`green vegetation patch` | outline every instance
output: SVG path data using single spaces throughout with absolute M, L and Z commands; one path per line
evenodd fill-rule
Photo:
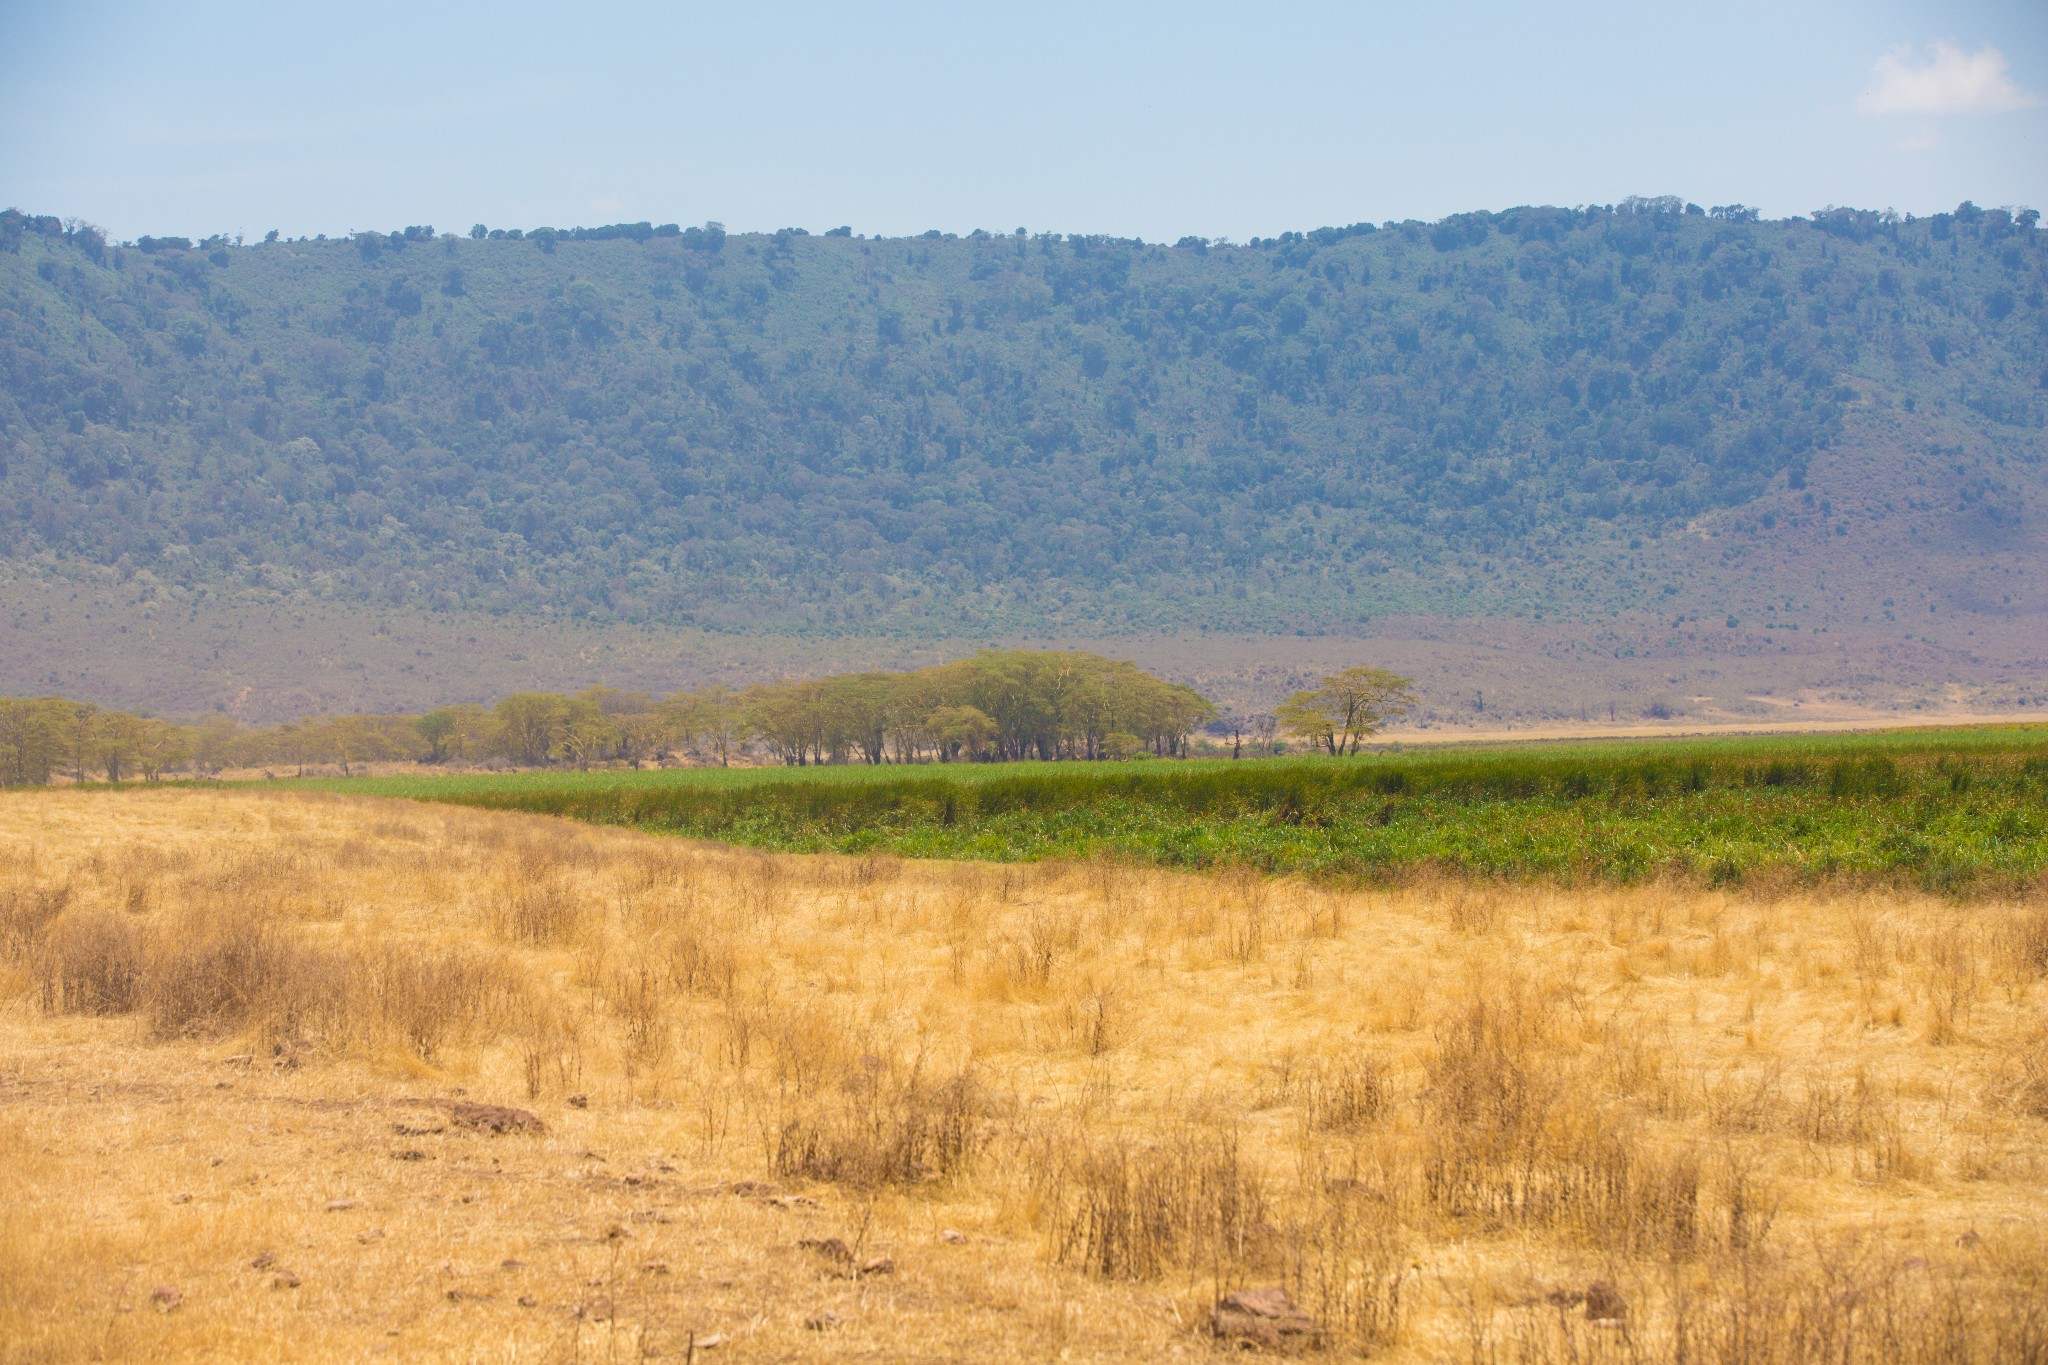
M 558 772 L 313 782 L 305 785 L 547 814 L 788 851 L 888 852 L 905 856 L 1010 860 L 1111 856 L 1187 868 L 1239 865 L 1326 877 L 1382 879 L 1427 869 L 1566 882 L 1632 882 L 1665 875 L 1721 883 L 1759 878 L 1911 885 L 1951 893 L 2002 892 L 2036 881 L 2048 870 L 2048 726 L 2006 726 L 1839 737 L 1787 737 L 1380 751 L 1356 758 L 1079 764 L 973 764 L 641 772 Z

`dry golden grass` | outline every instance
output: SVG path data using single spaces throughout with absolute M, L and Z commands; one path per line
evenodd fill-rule
M 0 798 L 0 1358 L 687 1358 L 693 1338 L 724 1337 L 710 1359 L 1168 1359 L 1211 1353 L 1208 1312 L 1223 1291 L 1282 1283 L 1322 1327 L 1316 1350 L 1400 1360 L 2005 1361 L 2048 1357 L 2048 906 L 1863 895 L 1745 896 L 1663 888 L 1577 892 L 1448 883 L 1355 893 L 1235 874 L 1203 878 L 1107 866 L 1003 867 L 767 856 L 505 814 L 298 793 L 56 791 Z M 531 1108 L 545 1134 L 468 1128 L 461 1102 Z M 1581 1297 L 1602 1280 L 1627 1303 L 1620 1322 L 1590 1322 Z

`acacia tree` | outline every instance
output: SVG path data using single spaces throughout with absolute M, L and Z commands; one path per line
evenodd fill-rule
M 449 743 L 457 728 L 458 720 L 451 708 L 439 708 L 419 716 L 412 724 L 430 748 L 424 761 L 431 764 L 441 763 L 448 757 Z
M 84 783 L 88 765 L 96 761 L 96 752 L 99 709 L 90 702 L 64 702 L 58 720 L 63 758 L 72 771 L 73 781 Z
M 184 727 L 153 719 L 145 722 L 136 747 L 134 761 L 146 780 L 153 783 L 161 780 L 166 769 L 183 762 L 192 752 L 191 735 Z
M 539 693 L 516 693 L 501 699 L 493 710 L 497 725 L 495 747 L 514 762 L 534 766 L 544 763 L 553 751 L 570 716 L 570 700 L 558 695 Z
M 970 759 L 979 759 L 987 748 L 999 740 L 1002 729 L 995 720 L 973 706 L 941 706 L 930 714 L 925 724 L 942 763 L 964 755 Z
M 814 681 L 756 685 L 742 695 L 747 728 L 789 766 L 804 766 L 815 760 L 822 762 L 834 743 L 829 723 L 829 708 L 824 704 L 821 684 Z
M 199 722 L 191 732 L 192 759 L 196 771 L 203 775 L 216 774 L 236 761 L 242 729 L 232 717 L 216 712 Z
M 659 711 L 673 736 L 686 747 L 715 754 L 721 767 L 729 766 L 730 755 L 746 741 L 745 709 L 740 697 L 724 684 L 713 684 L 693 693 L 679 693 L 662 703 Z
M 107 782 L 118 783 L 135 760 L 146 736 L 147 724 L 143 718 L 124 712 L 111 711 L 100 713 L 93 728 L 92 754 L 95 762 L 103 769 Z
M 582 697 L 571 699 L 548 752 L 549 756 L 568 760 L 581 770 L 621 746 L 623 736 L 619 726 L 596 704 Z
M 819 683 L 819 698 L 829 717 L 829 727 L 837 744 L 851 743 L 868 765 L 884 762 L 887 739 L 898 704 L 898 686 L 902 676 L 888 673 L 864 673 L 831 677 Z
M 1275 709 L 1279 727 L 1336 756 L 1356 754 L 1362 741 L 1383 726 L 1387 720 L 1410 709 L 1415 702 L 1412 680 L 1388 671 L 1364 666 L 1355 666 L 1322 677 L 1320 688 L 1297 692 Z
M 64 703 L 53 698 L 0 698 L 0 786 L 45 785 L 61 755 Z

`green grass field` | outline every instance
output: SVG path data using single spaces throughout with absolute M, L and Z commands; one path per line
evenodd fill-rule
M 1630 882 L 1666 875 L 1697 880 L 1861 881 L 1962 893 L 2007 891 L 2048 874 L 2048 726 L 2001 726 L 1856 735 L 1585 742 L 1384 750 L 1352 759 L 1033 764 L 514 773 L 308 781 L 299 785 L 527 811 L 789 851 L 880 851 L 908 856 L 1005 860 L 1112 856 L 1190 868 L 1233 864 L 1337 878 L 1387 878 L 1432 869 L 1506 878 Z

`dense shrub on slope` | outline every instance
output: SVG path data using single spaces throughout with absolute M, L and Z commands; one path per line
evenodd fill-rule
M 359 597 L 757 626 L 805 621 L 843 628 L 1001 621 L 1228 621 L 1256 610 L 1458 609 L 1431 566 L 1451 556 L 1567 557 L 1792 484 L 1860 407 L 1940 403 L 1980 436 L 2039 459 L 2048 358 L 2042 238 L 2031 215 L 1974 209 L 1903 223 L 1845 209 L 1780 223 L 1633 200 L 1617 209 L 1526 208 L 1419 223 L 1323 230 L 1240 246 L 1027 235 L 887 239 L 621 227 L 456 240 L 425 230 L 246 246 L 155 237 L 125 249 L 51 219 L 0 219 L 0 554 L 77 556 L 193 583 L 248 580 Z

